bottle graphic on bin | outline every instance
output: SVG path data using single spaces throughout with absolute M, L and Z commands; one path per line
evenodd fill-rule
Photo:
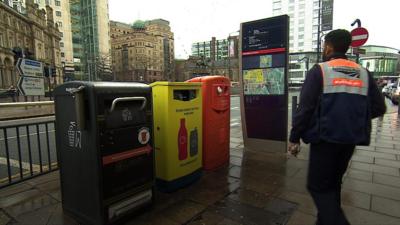
M 198 151 L 198 136 L 197 127 L 195 127 L 195 129 L 190 131 L 190 156 L 192 157 L 196 155 L 197 155 Z
M 187 147 L 188 141 L 188 135 L 187 130 L 185 124 L 185 120 L 183 117 L 180 121 L 180 127 L 178 133 L 178 156 L 181 161 L 186 159 L 188 155 L 188 151 Z

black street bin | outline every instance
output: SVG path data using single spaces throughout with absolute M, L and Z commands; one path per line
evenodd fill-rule
M 56 122 L 56 141 L 61 183 L 62 202 L 63 210 L 82 224 L 110 224 L 124 220 L 134 213 L 153 202 L 154 170 L 154 160 L 152 123 L 152 97 L 150 85 L 135 83 L 89 82 L 73 81 L 59 86 L 54 89 Z

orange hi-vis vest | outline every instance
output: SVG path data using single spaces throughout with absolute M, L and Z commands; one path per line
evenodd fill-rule
M 369 132 L 367 128 L 369 119 L 368 94 L 369 80 L 368 71 L 356 63 L 346 59 L 335 59 L 320 64 L 323 80 L 323 86 L 319 104 L 315 112 L 309 129 L 302 139 L 306 142 L 315 143 L 315 142 L 324 141 L 332 143 L 361 145 L 369 143 Z

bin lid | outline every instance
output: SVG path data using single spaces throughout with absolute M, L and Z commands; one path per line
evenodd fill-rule
M 201 86 L 201 83 L 195 82 L 187 83 L 189 82 L 173 82 L 162 81 L 158 82 L 155 82 L 150 84 L 151 87 L 160 86 L 179 86 L 192 87 L 196 87 Z
M 219 75 L 212 75 L 208 76 L 205 76 L 193 78 L 187 81 L 188 82 L 210 82 L 217 81 L 228 82 L 228 84 L 230 80 L 227 77 Z

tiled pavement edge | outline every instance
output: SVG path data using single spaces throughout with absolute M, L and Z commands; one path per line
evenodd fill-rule
M 308 147 L 304 145 L 298 158 L 287 158 L 286 153 L 268 153 L 261 151 L 244 150 L 240 127 L 234 127 L 231 131 L 231 153 L 230 164 L 214 172 L 208 172 L 195 184 L 171 194 L 157 193 L 157 202 L 151 211 L 132 219 L 128 224 L 158 224 L 162 225 L 191 224 L 225 224 L 229 225 L 242 224 L 275 224 L 308 225 L 314 224 L 316 212 L 314 205 L 305 187 L 308 161 Z M 400 224 L 400 124 L 397 114 L 388 114 L 382 119 L 373 120 L 372 145 L 358 147 L 351 162 L 343 184 L 343 208 L 350 221 L 354 225 L 369 224 L 373 225 Z M 78 224 L 67 215 L 63 214 L 60 201 L 59 178 L 58 172 L 54 172 L 48 175 L 43 176 L 0 190 L 0 224 Z

